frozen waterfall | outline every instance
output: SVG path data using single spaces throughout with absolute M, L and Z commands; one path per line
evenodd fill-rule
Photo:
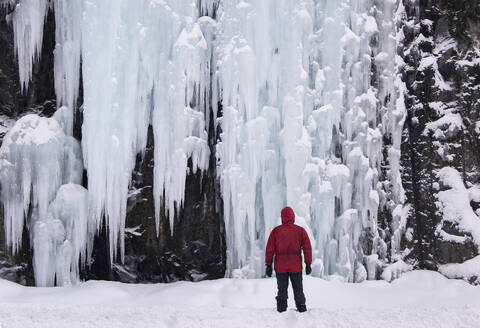
M 244 272 L 238 274 L 255 277 L 263 270 L 263 251 L 266 238 L 273 227 L 279 223 L 279 209 L 285 204 L 293 205 L 297 215 L 297 223 L 305 227 L 314 241 L 314 274 L 322 276 L 338 273 L 350 281 L 357 280 L 356 273 L 365 272 L 363 256 L 375 254 L 385 258 L 386 246 L 377 234 L 377 211 L 381 202 L 391 201 L 378 181 L 382 157 L 382 135 L 391 134 L 394 141 L 389 151 L 390 172 L 397 197 L 395 205 L 402 207 L 403 200 L 398 161 L 401 134 L 405 112 L 397 69 L 399 64 L 396 53 L 397 30 L 396 18 L 403 10 L 395 1 L 272 1 L 221 1 L 219 8 L 218 77 L 223 107 L 222 138 L 219 148 L 222 194 L 225 204 L 225 221 L 227 228 L 228 274 L 241 267 Z M 359 239 L 368 228 L 373 245 L 370 254 L 363 254 Z M 376 88 L 370 81 L 374 79 L 380 80 Z M 372 65 L 376 65 L 378 78 L 373 71 Z
M 12 16 L 21 82 L 26 89 L 42 43 L 43 24 L 47 10 L 55 10 L 55 88 L 58 108 L 55 118 L 23 117 L 10 131 L 0 150 L 2 182 L 1 198 L 6 216 L 7 243 L 15 252 L 19 245 L 25 218 L 33 238 L 37 284 L 46 285 L 67 284 L 78 279 L 78 262 L 84 263 L 93 245 L 93 236 L 105 220 L 109 235 L 111 261 L 123 260 L 128 191 L 137 156 L 145 153 L 149 125 L 154 131 L 154 199 L 157 230 L 162 206 L 168 213 L 172 235 L 175 217 L 183 203 L 190 159 L 193 173 L 208 170 L 211 150 L 215 147 L 217 177 L 221 185 L 227 246 L 227 276 L 260 278 L 264 269 L 264 248 L 270 230 L 280 222 L 280 211 L 287 203 L 296 211 L 296 223 L 307 229 L 314 252 L 313 274 L 317 276 L 340 275 L 347 281 L 374 279 L 381 259 L 396 259 L 400 250 L 399 241 L 405 230 L 407 207 L 400 177 L 400 149 L 402 128 L 406 113 L 403 99 L 404 87 L 399 71 L 402 64 L 396 48 L 404 40 L 399 24 L 404 10 L 400 0 L 212 0 L 20 0 Z M 376 225 L 379 208 L 392 212 L 393 237 L 390 255 Z M 81 78 L 83 87 L 83 121 L 81 147 L 71 136 Z M 214 146 L 208 143 L 209 126 L 220 130 L 220 139 Z M 88 177 L 88 190 L 80 186 L 83 166 Z

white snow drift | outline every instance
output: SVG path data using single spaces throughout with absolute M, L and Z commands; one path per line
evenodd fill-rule
M 478 327 L 480 320 L 480 288 L 461 281 L 449 280 L 435 272 L 417 271 L 407 273 L 392 283 L 381 281 L 368 281 L 358 284 L 347 284 L 305 276 L 304 283 L 308 310 L 305 314 L 296 312 L 292 294 L 289 298 L 289 310 L 281 315 L 275 311 L 276 279 L 226 279 L 198 282 L 180 282 L 168 284 L 125 284 L 114 282 L 91 281 L 74 286 L 49 289 L 24 287 L 0 279 L 0 325 L 4 328 L 29 327 L 163 327 L 167 328 L 184 327 L 289 327 L 396 328 L 426 327 L 447 328 L 455 327 L 470 328 Z

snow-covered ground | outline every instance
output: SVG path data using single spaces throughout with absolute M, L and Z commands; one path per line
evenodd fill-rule
M 168 284 L 128 284 L 100 281 L 90 281 L 71 287 L 47 288 L 35 288 L 25 287 L 0 279 L 0 328 L 27 327 L 221 327 L 384 327 L 480 327 L 480 288 L 458 280 L 449 280 L 437 273 L 425 271 L 413 271 L 390 283 L 383 281 L 369 281 L 358 284 L 350 284 L 334 281 L 326 281 L 318 278 L 304 277 L 304 285 L 309 311 L 305 313 L 296 312 L 291 294 L 289 301 L 289 310 L 279 315 L 274 308 L 276 287 L 275 279 L 225 279 L 193 283 L 189 282 L 180 282 Z

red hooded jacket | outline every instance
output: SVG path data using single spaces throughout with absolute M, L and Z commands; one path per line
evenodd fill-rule
M 305 229 L 299 226 L 294 224 L 295 216 L 293 211 L 290 207 L 286 207 L 281 211 L 282 223 L 283 224 L 273 229 L 268 239 L 266 250 L 266 256 L 265 261 L 266 265 L 271 265 L 275 254 L 274 270 L 278 273 L 295 273 L 302 272 L 302 261 L 301 252 L 303 248 L 305 263 L 310 265 L 312 261 L 312 251 L 310 241 Z

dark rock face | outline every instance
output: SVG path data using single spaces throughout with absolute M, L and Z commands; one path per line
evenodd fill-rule
M 0 57 L 0 113 L 12 117 L 22 109 L 19 103 L 19 93 L 18 95 L 19 85 L 18 70 L 16 66 L 16 62 L 14 57 L 13 38 L 13 31 L 10 25 L 7 23 L 6 18 L 8 8 L 4 7 L 0 7 L 0 49 L 2 49 L 2 54 Z
M 13 30 L 11 24 L 7 21 L 10 19 L 9 14 L 12 10 L 12 8 L 0 6 L 0 47 L 2 51 L 0 58 L 0 113 L 14 119 L 27 113 L 34 112 L 46 116 L 51 116 L 54 112 L 56 108 L 55 99 L 53 63 L 53 51 L 55 44 L 55 24 L 53 11 L 49 11 L 45 21 L 44 30 L 42 51 L 38 62 L 34 66 L 32 79 L 26 92 L 22 95 L 18 73 L 18 63 L 15 57 L 15 52 L 13 40 Z
M 164 210 L 161 211 L 158 235 L 155 226 L 155 214 L 153 196 L 153 133 L 150 128 L 146 153 L 143 159 L 139 156 L 133 178 L 131 193 L 128 204 L 128 212 L 126 220 L 125 259 L 124 264 L 114 262 L 112 275 L 114 279 L 127 282 L 167 282 L 179 280 L 197 280 L 221 278 L 225 273 L 225 244 L 221 201 L 218 197 L 219 193 L 215 172 L 215 159 L 213 150 L 210 159 L 210 169 L 206 172 L 190 173 L 187 177 L 184 203 L 182 209 L 176 215 L 172 234 L 168 218 Z M 214 151 L 213 137 L 211 132 L 210 145 Z
M 423 1 L 404 1 L 407 17 L 404 28 L 405 44 L 403 51 L 405 64 L 403 75 L 408 89 L 407 102 L 408 116 L 405 126 L 402 150 L 403 181 L 409 203 L 413 205 L 408 225 L 413 230 L 413 238 L 404 244 L 413 250 L 409 257 L 419 268 L 436 269 L 438 265 L 446 263 L 459 263 L 478 255 L 478 249 L 467 232 L 459 230 L 457 226 L 443 220 L 437 197 L 438 192 L 445 189 L 437 175 L 438 171 L 444 167 L 452 167 L 461 173 L 464 184 L 467 188 L 480 182 L 480 136 L 475 128 L 480 118 L 480 67 L 479 62 L 480 2 L 466 0 L 454 1 Z M 461 118 L 462 128 L 448 129 L 447 125 L 435 125 L 436 129 L 428 129 L 429 124 L 439 122 L 447 113 L 458 114 Z M 460 244 L 442 239 L 439 233 L 442 230 L 450 235 L 466 237 L 466 242 Z M 477 211 L 479 204 L 471 203 L 472 209 Z
M 0 278 L 12 281 L 25 285 L 34 285 L 34 280 L 32 264 L 32 253 L 30 247 L 27 229 L 24 229 L 21 248 L 17 254 L 12 255 L 10 249 L 6 248 L 4 228 L 3 209 L 0 213 Z

